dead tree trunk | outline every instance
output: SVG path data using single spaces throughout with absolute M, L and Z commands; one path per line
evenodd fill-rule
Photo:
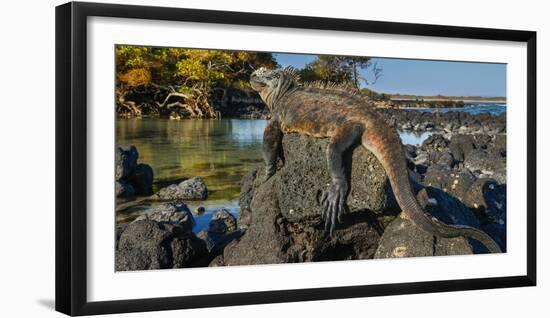
M 123 87 L 118 87 L 116 90 L 116 106 L 118 114 L 126 114 L 132 117 L 140 117 L 142 114 L 141 110 L 135 102 L 126 100 L 126 95 L 128 94 L 128 90 Z
M 196 85 L 190 89 L 190 93 L 183 93 L 176 91 L 173 87 L 169 87 L 170 93 L 167 95 L 162 103 L 157 102 L 158 108 L 168 108 L 166 109 L 179 108 L 188 113 L 190 118 L 216 118 L 217 116 L 213 108 L 208 101 L 209 91 L 205 86 Z

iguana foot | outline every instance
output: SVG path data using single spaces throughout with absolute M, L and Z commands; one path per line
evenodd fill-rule
M 346 184 L 332 182 L 329 186 L 327 190 L 322 193 L 320 201 L 321 209 L 321 216 L 325 221 L 325 231 L 329 230 L 331 235 L 332 235 L 335 229 L 337 223 L 341 223 L 343 215 L 347 209 L 346 203 L 347 189 Z

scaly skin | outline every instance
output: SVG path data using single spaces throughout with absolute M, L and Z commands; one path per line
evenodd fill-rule
M 327 138 L 331 140 L 327 150 L 327 160 L 332 182 L 320 197 L 321 215 L 325 222 L 325 228 L 332 233 L 347 209 L 346 202 L 350 189 L 350 168 L 344 164 L 357 145 L 361 145 L 374 154 L 381 163 L 385 170 L 398 203 L 404 215 L 425 231 L 436 236 L 448 238 L 462 236 L 469 237 L 479 241 L 493 253 L 501 252 L 500 248 L 484 231 L 468 226 L 451 226 L 427 216 L 416 200 L 409 178 L 402 144 L 396 130 L 390 127 L 364 97 L 339 89 L 306 87 L 300 83 L 296 71 L 290 68 L 270 71 L 262 68 L 252 74 L 250 80 L 251 85 L 259 94 L 271 112 L 271 118 L 264 133 L 263 155 L 266 165 L 266 179 L 271 177 L 276 171 L 276 164 L 282 153 L 282 146 L 281 142 L 283 134 L 296 133 L 317 138 Z

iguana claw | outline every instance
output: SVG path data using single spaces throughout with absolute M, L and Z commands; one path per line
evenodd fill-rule
M 326 191 L 324 191 L 320 198 L 321 212 L 321 216 L 325 221 L 325 231 L 329 231 L 331 236 L 333 234 L 337 224 L 342 222 L 343 215 L 347 209 L 346 206 L 346 196 L 347 190 L 345 186 L 340 183 L 331 183 Z

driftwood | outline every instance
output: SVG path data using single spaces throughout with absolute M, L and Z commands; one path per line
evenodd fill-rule
M 116 101 L 117 113 L 127 113 L 132 116 L 134 117 L 138 117 L 142 115 L 142 112 L 140 108 L 134 101 L 127 101 L 125 96 L 129 93 L 126 89 L 120 88 L 116 90 Z
M 129 88 L 122 86 L 117 87 L 117 100 L 116 98 L 117 113 L 133 117 L 139 117 L 144 113 L 157 115 L 162 114 L 168 114 L 173 112 L 184 113 L 190 118 L 219 118 L 219 113 L 210 105 L 209 96 L 211 92 L 205 85 L 196 85 L 190 88 L 188 93 L 183 93 L 178 90 L 182 87 L 170 85 L 164 86 L 151 83 L 147 88 L 154 90 L 147 94 L 147 89 L 143 90 L 143 87 L 139 88 Z M 133 93 L 149 95 L 152 101 L 148 102 L 140 102 L 129 100 L 128 96 Z

